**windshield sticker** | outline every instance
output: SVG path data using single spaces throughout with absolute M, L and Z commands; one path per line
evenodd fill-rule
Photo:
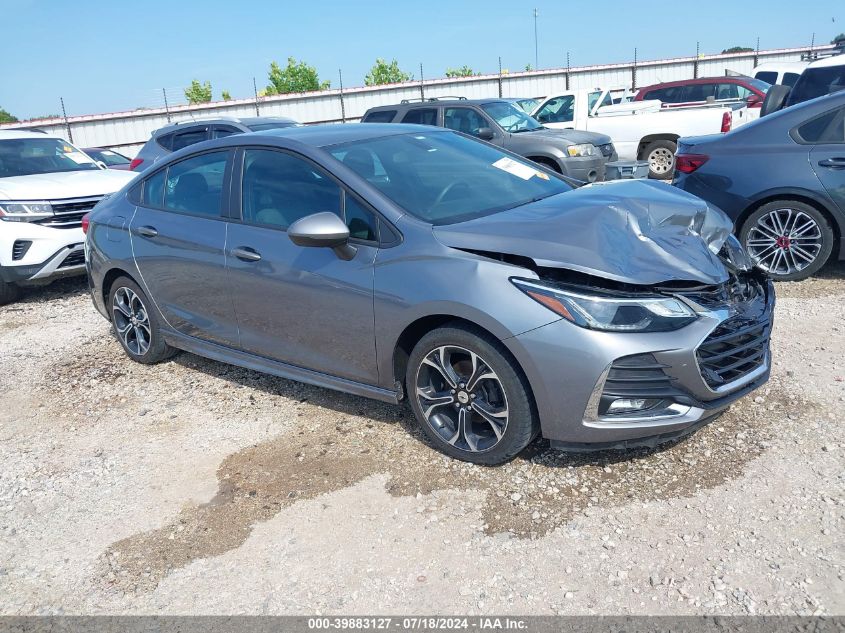
M 86 164 L 92 162 L 91 159 L 84 154 L 78 151 L 72 151 L 65 154 L 67 158 L 69 158 L 78 164 Z
M 540 178 L 544 180 L 549 180 L 549 178 L 548 174 L 538 171 L 537 171 L 535 175 Z
M 495 167 L 520 178 L 524 180 L 528 180 L 539 173 L 533 168 L 513 160 L 512 158 L 504 157 L 491 164 Z

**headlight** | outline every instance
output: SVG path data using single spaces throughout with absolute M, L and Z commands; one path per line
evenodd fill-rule
M 566 148 L 568 156 L 573 157 L 579 157 L 594 156 L 597 150 L 594 145 L 587 143 L 589 144 L 578 144 L 569 146 Z
M 6 202 L 0 201 L 0 219 L 7 221 L 22 221 L 26 222 L 50 217 L 54 214 L 50 203 L 39 201 L 35 202 L 31 201 L 23 202 Z
M 589 294 L 581 291 L 519 279 L 511 279 L 512 283 L 523 292 L 533 299 L 564 318 L 582 327 L 595 330 L 619 332 L 662 332 L 676 330 L 690 323 L 698 318 L 695 311 L 677 298 L 658 295 L 642 297 L 624 297 L 609 295 Z

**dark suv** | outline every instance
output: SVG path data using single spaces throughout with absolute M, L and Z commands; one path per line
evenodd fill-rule
M 406 123 L 431 125 L 449 128 L 489 142 L 521 155 L 566 176 L 588 182 L 605 180 L 605 163 L 617 158 L 611 139 L 607 135 L 575 130 L 553 130 L 546 128 L 509 100 L 503 99 L 470 100 L 452 97 L 423 100 L 405 100 L 396 105 L 371 108 L 365 114 L 362 123 Z
M 177 122 L 154 131 L 150 138 L 130 164 L 129 169 L 133 171 L 143 171 L 160 159 L 178 150 L 202 141 L 220 138 L 236 134 L 299 126 L 300 122 L 284 117 L 265 117 L 233 118 L 221 117 L 212 119 L 192 120 Z

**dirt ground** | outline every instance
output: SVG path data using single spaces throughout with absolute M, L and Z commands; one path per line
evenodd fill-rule
M 429 447 L 415 428 L 410 410 L 274 378 L 183 353 L 152 368 L 130 362 L 92 306 L 82 279 L 27 291 L 22 301 L 0 311 L 0 614 L 151 613 L 190 614 L 484 614 L 845 614 L 843 547 L 845 359 L 845 266 L 837 265 L 805 283 L 779 284 L 771 382 L 691 437 L 660 449 L 573 455 L 551 451 L 541 439 L 511 464 L 489 469 L 449 460 Z

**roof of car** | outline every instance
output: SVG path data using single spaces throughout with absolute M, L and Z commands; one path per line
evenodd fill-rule
M 423 101 L 416 100 L 411 102 L 380 106 L 374 106 L 367 111 L 387 110 L 401 108 L 432 107 L 442 105 L 480 105 L 498 102 L 509 102 L 523 99 L 513 99 L 494 97 L 492 98 L 480 99 L 434 98 Z
M 287 117 L 229 117 L 222 116 L 218 117 L 214 117 L 191 119 L 171 123 L 154 131 L 151 136 L 159 136 L 179 129 L 183 129 L 189 125 L 200 125 L 236 123 L 247 126 L 259 123 L 297 123 L 295 120 Z
M 741 76 L 717 76 L 715 77 L 706 77 L 673 81 L 667 82 L 662 82 L 646 86 L 638 90 L 643 91 L 660 87 L 664 87 L 684 85 L 691 85 L 711 83 L 748 83 L 752 78 Z
M 284 137 L 315 147 L 321 147 L 344 143 L 412 133 L 442 133 L 444 129 L 425 125 L 379 123 L 350 123 L 348 124 L 328 124 L 298 127 L 282 128 L 250 133 L 254 136 Z M 242 143 L 245 136 L 237 135 Z
M 764 62 L 756 66 L 753 70 L 753 72 L 766 71 L 791 71 L 795 70 L 799 72 L 809 64 L 805 61 L 790 61 L 788 62 Z
M 841 54 L 825 58 L 819 59 L 810 63 L 806 68 L 821 68 L 845 65 L 845 54 Z
M 3 130 L 0 130 L 0 140 L 22 139 L 33 138 L 61 138 L 61 137 L 39 131 L 35 132 L 21 129 L 7 129 Z

